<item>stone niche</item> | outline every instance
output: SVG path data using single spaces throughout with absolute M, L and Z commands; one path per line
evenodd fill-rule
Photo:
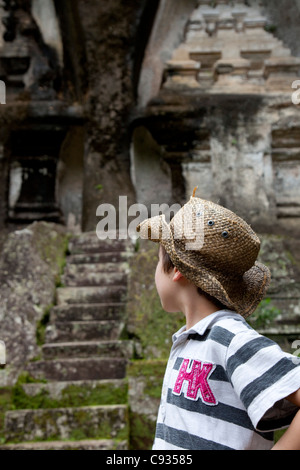
M 10 148 L 11 156 L 10 160 L 9 183 L 9 220 L 14 222 L 19 221 L 23 222 L 26 221 L 43 219 L 59 222 L 61 215 L 56 198 L 56 178 L 58 158 L 61 145 L 66 133 L 65 129 L 59 129 L 54 132 L 47 128 L 37 129 L 24 127 L 13 132 L 11 136 Z
M 82 195 L 83 147 L 83 134 L 81 126 L 68 128 L 64 125 L 27 124 L 11 132 L 9 140 L 6 145 L 6 152 L 9 156 L 8 222 L 13 223 L 28 223 L 38 220 L 43 220 L 66 224 L 70 229 L 77 230 L 81 229 Z

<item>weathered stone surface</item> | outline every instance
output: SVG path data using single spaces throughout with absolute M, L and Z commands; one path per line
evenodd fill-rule
M 91 253 L 77 254 L 71 255 L 69 259 L 69 263 L 78 265 L 91 263 L 93 264 L 104 263 L 108 262 L 113 263 L 126 262 L 128 258 L 128 253 L 124 252 L 119 252 L 109 252 Z
M 127 360 L 120 358 L 109 358 L 111 359 L 100 357 L 89 357 L 87 358 L 70 358 L 51 360 L 38 361 L 27 364 L 26 371 L 33 377 L 37 379 L 42 379 L 58 381 L 90 380 L 113 379 L 119 379 L 124 378 Z
M 300 270 L 299 255 L 294 255 L 297 249 L 298 241 L 289 237 L 263 234 L 260 238 L 262 243 L 261 247 L 260 258 L 270 269 L 272 277 L 271 283 L 268 291 L 267 296 L 271 297 L 275 305 L 277 301 L 281 301 L 281 306 L 285 301 L 285 308 L 282 310 L 281 319 L 293 317 L 295 321 L 300 318 L 297 314 L 294 304 L 300 305 Z
M 157 1 L 148 3 L 143 0 L 137 0 L 121 5 L 119 0 L 114 0 L 104 4 L 79 0 L 78 4 L 81 26 L 84 33 L 89 81 L 89 97 L 87 105 L 90 117 L 88 128 L 88 133 L 85 160 L 84 218 L 83 225 L 85 230 L 93 230 L 97 223 L 96 210 L 101 201 L 111 203 L 118 209 L 118 195 L 127 194 L 129 206 L 134 200 L 134 192 L 130 176 L 130 162 L 127 130 L 124 124 L 124 119 L 133 103 L 140 62 L 149 33 L 149 21 L 154 17 Z M 96 188 L 99 183 L 103 186 L 100 191 Z M 137 43 L 139 54 L 134 53 Z M 137 41 L 138 30 L 142 37 Z M 101 40 L 98 34 L 101 30 Z
M 102 406 L 37 410 L 21 410 L 11 411 L 6 414 L 5 424 L 6 430 L 6 442 L 17 441 L 48 440 L 71 439 L 81 438 L 82 439 L 103 439 L 110 438 L 122 440 L 128 438 L 127 411 L 127 406 L 123 405 L 108 405 Z
M 65 258 L 66 244 L 67 238 L 63 227 L 51 223 L 37 222 L 22 230 L 13 232 L 8 237 L 3 247 L 0 259 L 1 300 L 0 311 L 0 338 L 5 341 L 7 353 L 7 365 L 5 371 L 1 371 L 0 378 L 0 383 L 8 384 L 13 382 L 27 360 L 31 359 L 39 353 L 36 337 L 37 325 L 47 310 L 54 302 L 56 284 L 58 283 Z
M 126 285 L 126 273 L 106 272 L 78 272 L 74 275 L 67 273 L 65 274 L 62 279 L 63 284 L 69 287 L 80 286 L 106 286 L 109 290 L 109 286 L 114 285 L 122 284 Z
M 79 303 L 77 304 L 65 304 L 58 306 L 54 306 L 51 312 L 51 319 L 53 322 L 58 321 L 92 321 L 115 320 L 120 320 L 124 318 L 125 312 L 125 303 L 95 303 L 91 304 L 85 303 Z
M 129 240 L 124 240 L 117 238 L 118 236 L 117 232 L 111 236 L 115 237 L 112 239 L 107 238 L 102 240 L 97 237 L 96 231 L 92 232 L 86 232 L 78 236 L 71 239 L 69 245 L 69 250 L 71 254 L 81 254 L 100 253 L 104 251 L 111 252 L 121 252 L 132 251 L 132 245 Z
M 160 401 L 163 378 L 167 360 L 142 360 L 128 364 L 127 373 L 129 390 L 130 420 L 131 437 L 130 442 L 131 448 L 135 450 L 151 450 L 154 439 L 157 415 Z
M 71 263 L 72 257 L 70 257 L 68 263 L 65 268 L 64 275 L 68 275 L 72 276 L 83 275 L 83 273 L 123 273 L 128 271 L 128 264 L 124 262 L 116 262 L 110 261 L 99 263 L 77 263 L 75 264 Z
M 126 293 L 126 285 L 119 285 L 121 286 L 99 287 L 66 287 L 58 288 L 56 293 L 57 299 L 57 305 L 71 304 L 82 303 L 104 303 L 125 301 Z
M 45 334 L 45 341 L 48 343 L 56 342 L 79 341 L 94 341 L 118 339 L 124 327 L 124 323 L 115 321 L 74 321 L 70 322 L 62 321 L 57 322 L 51 322 L 51 324 L 47 326 Z
M 15 444 L 11 444 L 0 446 L 0 450 L 128 450 L 128 445 L 127 441 L 120 441 L 108 439 L 104 440 L 104 439 L 95 440 L 89 439 L 91 440 L 68 441 L 36 442 Z
M 92 341 L 87 341 L 75 342 L 77 341 L 68 342 L 48 343 L 42 346 L 43 357 L 46 359 L 61 358 L 69 358 L 96 357 L 107 358 L 107 362 L 109 362 L 109 358 L 130 358 L 133 354 L 133 345 L 131 341 L 116 341 Z
M 114 380 L 108 380 L 66 381 L 42 383 L 26 383 L 21 385 L 22 390 L 18 389 L 17 398 L 14 394 L 14 404 L 16 409 L 41 408 L 58 408 L 74 406 L 91 406 L 98 405 L 127 404 L 127 391 L 128 387 L 126 379 L 116 379 Z

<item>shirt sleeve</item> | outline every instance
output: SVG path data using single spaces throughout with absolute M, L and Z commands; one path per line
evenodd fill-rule
M 228 347 L 226 362 L 226 371 L 233 387 L 246 409 L 253 425 L 256 430 L 264 432 L 285 428 L 289 425 L 299 409 L 285 398 L 300 389 L 300 362 L 298 358 L 285 352 L 274 342 L 250 328 L 235 335 Z

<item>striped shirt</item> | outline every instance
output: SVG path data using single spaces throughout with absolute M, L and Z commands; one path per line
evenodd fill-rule
M 299 409 L 284 398 L 300 389 L 300 362 L 295 356 L 283 352 L 277 344 L 256 332 L 239 314 L 228 310 L 222 310 L 206 317 L 187 332 L 183 326 L 172 338 L 173 343 L 164 379 L 153 450 L 269 450 L 273 445 L 273 431 L 287 427 Z

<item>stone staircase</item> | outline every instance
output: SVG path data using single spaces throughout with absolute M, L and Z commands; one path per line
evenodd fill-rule
M 7 412 L 5 416 L 5 430 L 6 442 L 0 449 L 96 449 L 100 450 L 127 449 L 129 432 L 127 401 L 127 384 L 125 378 L 127 361 L 133 356 L 133 345 L 129 340 L 121 339 L 122 331 L 125 325 L 125 307 L 127 287 L 127 261 L 133 250 L 129 241 L 109 240 L 99 241 L 95 233 L 84 233 L 70 240 L 68 257 L 62 280 L 62 286 L 57 289 L 56 305 L 51 311 L 50 320 L 45 333 L 45 342 L 42 348 L 42 358 L 27 365 L 27 373 L 38 382 L 21 384 L 19 409 Z

